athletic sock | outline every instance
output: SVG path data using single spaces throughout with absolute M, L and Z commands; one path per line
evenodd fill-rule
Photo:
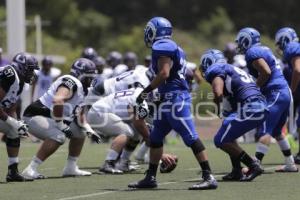
M 268 152 L 269 148 L 268 146 L 260 142 L 258 142 L 256 146 L 256 151 L 255 156 L 258 160 L 262 161 L 263 159 L 263 158 L 267 152 Z
M 291 152 L 290 146 L 287 139 L 285 138 L 276 142 L 278 143 L 278 144 L 282 152 L 285 157 L 288 157 L 292 155 Z
M 130 160 L 130 157 L 133 152 L 134 151 L 129 151 L 125 149 L 124 148 L 120 157 L 122 159 L 126 160 Z
M 44 162 L 37 157 L 35 155 L 29 165 L 32 169 L 36 170 L 38 167 L 39 166 Z
M 241 169 L 242 168 L 241 165 L 240 160 L 237 158 L 230 156 L 230 158 L 232 165 L 233 169 Z
M 8 157 L 8 166 L 9 166 L 15 163 L 19 163 L 19 158 L 17 157 Z
M 70 156 L 69 154 L 67 161 L 67 167 L 72 167 L 70 168 L 76 167 L 77 163 L 76 165 L 78 158 L 79 157 Z
M 241 162 L 244 163 L 247 167 L 251 168 L 253 165 L 253 159 L 244 151 L 242 151 L 238 157 Z
M 148 169 L 147 176 L 152 176 L 156 177 L 158 165 L 156 164 L 149 163 L 149 168 Z
M 202 175 L 204 178 L 209 176 L 211 173 L 211 169 L 208 161 L 201 161 L 203 162 L 199 162 L 200 166 L 202 170 Z
M 145 154 L 146 154 L 149 149 L 149 147 L 145 144 L 147 143 L 143 142 L 140 147 L 136 155 L 136 158 L 139 159 L 144 159 Z
M 108 153 L 106 157 L 106 160 L 117 160 L 117 159 L 119 155 L 119 153 L 112 149 L 109 149 Z

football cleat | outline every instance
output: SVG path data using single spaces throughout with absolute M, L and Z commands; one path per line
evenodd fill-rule
M 299 153 L 295 155 L 294 158 L 296 164 L 300 164 L 300 154 Z
M 22 182 L 33 181 L 33 179 L 29 177 L 26 177 L 20 174 L 17 167 L 18 165 L 18 163 L 15 163 L 11 165 L 8 168 L 8 172 L 6 177 L 6 181 L 9 182 Z
M 120 170 L 115 167 L 115 161 L 113 160 L 106 160 L 102 167 L 100 167 L 99 171 L 102 172 L 110 174 L 123 174 L 123 171 Z
M 148 189 L 157 188 L 157 182 L 155 176 L 151 176 L 147 174 L 145 178 L 137 182 L 131 183 L 127 186 L 130 188 L 141 189 Z
M 78 166 L 74 166 L 76 167 L 65 167 L 63 170 L 62 176 L 64 177 L 77 176 L 91 176 L 92 174 L 91 172 L 82 170 L 79 169 Z
M 275 172 L 280 172 L 278 173 L 282 172 L 280 173 L 289 172 L 298 172 L 298 169 L 296 165 L 294 164 L 290 165 L 284 165 L 275 170 Z
M 33 169 L 29 166 L 25 168 L 22 173 L 23 176 L 33 179 L 43 179 L 47 178 L 45 176 L 41 174 L 37 171 Z
M 213 175 L 210 174 L 210 175 L 205 178 L 203 178 L 203 180 L 199 183 L 195 184 L 190 187 L 189 186 L 189 190 L 208 190 L 217 189 L 218 185 L 216 180 L 213 176 Z
M 259 162 L 258 161 L 254 161 L 252 167 L 250 167 L 248 171 L 240 180 L 242 182 L 249 182 L 253 180 L 258 176 L 262 174 L 264 171 Z
M 139 165 L 132 165 L 130 160 L 120 159 L 119 162 L 116 163 L 115 168 L 120 170 L 121 171 L 126 172 L 130 172 L 135 171 L 139 169 Z
M 239 180 L 243 177 L 243 173 L 241 169 L 232 169 L 232 171 L 226 175 L 222 177 L 222 180 L 225 181 L 241 181 Z

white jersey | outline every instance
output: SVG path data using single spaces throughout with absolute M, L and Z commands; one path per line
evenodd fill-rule
M 56 68 L 52 67 L 50 70 L 49 74 L 42 73 L 44 72 L 42 71 L 37 71 L 36 73 L 38 78 L 36 84 L 34 92 L 33 99 L 34 101 L 41 97 L 49 88 L 55 79 L 61 74 L 61 70 L 60 70 Z
M 138 69 L 129 71 L 122 74 L 118 76 L 104 81 L 104 85 L 105 95 L 108 95 L 118 91 L 130 89 L 128 88 L 134 88 L 139 86 L 146 87 L 150 84 L 150 81 L 146 74 L 147 69 L 140 68 Z
M 92 105 L 92 109 L 97 112 L 104 113 L 113 113 L 118 116 L 123 120 L 125 121 L 130 119 L 130 113 L 128 113 L 128 107 L 130 106 L 132 107 L 136 105 L 136 99 L 138 96 L 143 90 L 142 88 L 137 88 L 135 89 L 133 88 L 131 89 L 117 92 L 109 95 L 99 100 Z M 145 102 L 144 103 L 144 108 L 148 110 L 148 108 Z
M 39 99 L 43 105 L 44 105 L 52 111 L 53 109 L 53 98 L 55 95 L 58 88 L 58 87 L 62 86 L 66 87 L 72 91 L 72 96 L 70 99 L 66 100 L 64 105 L 63 112 L 63 116 L 64 120 L 71 121 L 74 119 L 76 112 L 76 108 L 83 105 L 84 99 L 84 94 L 83 87 L 80 81 L 76 78 L 70 75 L 65 75 L 60 77 L 50 86 L 50 87 L 44 95 L 39 98 Z
M 1 99 L 0 107 L 3 108 L 9 108 L 14 104 L 16 103 L 23 89 L 23 85 L 20 85 L 20 80 L 17 73 L 13 67 L 9 65 L 0 68 L 0 86 L 6 93 L 2 100 Z

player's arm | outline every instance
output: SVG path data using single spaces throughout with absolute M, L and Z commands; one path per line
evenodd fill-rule
M 31 102 L 33 102 L 34 95 L 36 87 L 37 82 L 37 78 L 36 80 L 35 78 L 32 84 L 31 97 Z
M 203 82 L 203 78 L 200 71 L 198 69 L 194 71 L 194 78 L 198 85 L 202 84 L 200 83 Z
M 295 56 L 297 57 L 292 58 L 291 62 L 293 69 L 292 77 L 291 82 L 291 90 L 293 94 L 296 90 L 299 84 L 300 78 L 300 56 Z
M 137 102 L 140 103 L 146 98 L 148 93 L 155 89 L 160 85 L 169 77 L 170 71 L 172 65 L 172 61 L 170 57 L 160 57 L 158 60 L 158 69 L 159 71 L 157 75 L 152 81 L 150 85 L 144 89 L 137 99 Z
M 86 118 L 86 112 L 85 112 L 87 108 L 88 107 L 84 106 L 82 107 L 81 107 L 78 118 L 79 118 L 79 123 L 80 121 L 79 125 L 84 133 L 89 137 L 95 142 L 97 143 L 101 143 L 102 142 L 102 138 L 95 132 L 87 121 Z
M 24 122 L 16 120 L 16 106 L 14 105 L 11 109 L 5 110 L 4 109 L 0 107 L 0 119 L 4 121 L 8 124 L 12 126 L 18 133 L 21 136 L 28 136 L 28 128 L 26 124 L 24 124 Z M 1 86 L 0 88 L 0 102 L 5 97 L 6 93 L 6 92 Z
M 8 116 L 6 112 L 0 107 L 0 119 L 4 121 L 6 121 Z M 1 100 L 5 97 L 6 93 L 5 91 L 1 86 L 0 88 L 0 101 L 3 101 Z
M 53 116 L 55 119 L 56 120 L 62 120 L 63 114 L 63 106 L 66 100 L 70 98 L 72 96 L 71 92 L 72 93 L 70 89 L 66 87 L 62 86 L 59 86 L 57 90 L 55 95 L 53 99 Z
M 271 70 L 269 66 L 264 59 L 260 58 L 258 59 L 257 59 L 252 62 L 252 66 L 259 72 L 258 77 L 256 83 L 259 87 L 263 86 L 269 79 L 271 75 Z
M 133 125 L 138 132 L 140 133 L 144 140 L 145 142 L 146 140 L 146 144 L 148 144 L 149 136 L 149 131 L 147 126 L 144 120 L 145 119 L 139 119 L 136 117 L 135 116 L 132 122 L 133 122 Z
M 212 88 L 214 95 L 214 100 L 217 105 L 218 105 L 222 102 L 223 96 L 224 82 L 222 78 L 220 77 L 215 77 L 212 82 Z
M 140 134 L 146 142 L 146 144 L 150 144 L 148 143 L 149 137 L 149 130 L 146 124 L 145 119 L 146 118 L 148 113 L 147 110 L 142 110 L 145 108 L 140 107 L 140 109 L 139 110 L 139 105 L 134 106 L 136 107 L 128 106 L 128 112 L 131 117 L 132 115 L 132 123 L 134 127 Z

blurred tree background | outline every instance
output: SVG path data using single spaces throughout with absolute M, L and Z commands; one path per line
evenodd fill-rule
M 33 25 L 34 15 L 40 15 L 42 20 L 46 22 L 42 28 L 43 37 L 42 44 L 44 54 L 54 54 L 66 57 L 66 63 L 61 67 L 65 73 L 69 71 L 69 67 L 75 58 L 79 57 L 83 48 L 87 46 L 93 46 L 104 59 L 110 51 L 117 50 L 123 53 L 130 50 L 138 53 L 141 64 L 145 55 L 150 53 L 149 49 L 145 47 L 143 40 L 143 30 L 147 21 L 154 16 L 163 16 L 170 20 L 174 28 L 173 36 L 177 43 L 186 51 L 188 60 L 198 64 L 201 53 L 208 48 L 218 48 L 222 50 L 227 42 L 234 41 L 237 31 L 246 26 L 256 27 L 261 33 L 263 43 L 274 49 L 274 33 L 283 26 L 291 26 L 300 32 L 300 17 L 298 13 L 298 7 L 300 7 L 300 1 L 294 0 L 262 0 L 258 1 L 248 0 L 183 0 L 129 0 L 125 1 L 115 0 L 26 0 L 26 18 L 29 22 L 26 31 L 28 52 L 36 52 L 35 29 Z M 5 1 L 0 1 L 0 44 L 6 51 L 5 8 Z M 195 97 L 195 101 L 205 101 L 211 88 L 204 82 Z
M 67 62 L 64 68 L 66 69 L 74 58 L 78 57 L 85 46 L 91 46 L 97 49 L 100 55 L 106 57 L 107 53 L 113 50 L 117 50 L 123 53 L 128 50 L 137 51 L 141 60 L 150 51 L 144 46 L 143 39 L 143 29 L 147 21 L 154 16 L 163 16 L 169 19 L 172 23 L 174 27 L 174 38 L 186 51 L 189 60 L 198 63 L 199 56 L 205 49 L 211 47 L 223 49 L 225 43 L 234 40 L 236 32 L 241 28 L 247 26 L 251 26 L 257 28 L 264 36 L 262 41 L 274 49 L 273 39 L 274 34 L 279 27 L 286 26 L 292 26 L 299 32 L 300 28 L 295 25 L 300 23 L 300 18 L 297 9 L 300 5 L 300 1 L 292 0 L 262 0 L 258 1 L 244 0 L 231 0 L 227 1 L 215 0 L 206 1 L 202 0 L 129 0 L 125 1 L 115 0 L 42 0 L 26 0 L 26 19 L 32 22 L 35 15 L 40 15 L 43 21 L 48 21 L 47 25 L 43 26 L 43 53 L 63 55 L 67 58 Z M 2 25 L 0 31 L 0 46 L 6 47 L 6 33 L 4 24 L 5 20 L 5 1 L 0 1 L 0 20 Z M 30 52 L 35 52 L 35 26 L 27 26 L 27 50 Z

